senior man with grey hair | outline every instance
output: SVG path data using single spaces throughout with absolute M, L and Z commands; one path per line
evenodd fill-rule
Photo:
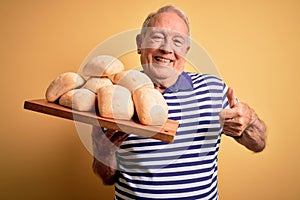
M 245 103 L 237 102 L 232 88 L 228 88 L 223 81 L 212 75 L 187 72 L 184 71 L 185 57 L 190 48 L 189 42 L 190 32 L 188 17 L 179 9 L 173 5 L 163 7 L 148 16 L 143 24 L 142 31 L 136 38 L 138 52 L 144 73 L 150 77 L 156 89 L 160 91 L 168 104 L 169 111 L 168 118 L 179 121 L 179 126 L 173 143 L 167 143 L 111 130 L 105 130 L 94 126 L 92 133 L 94 148 L 94 159 L 93 166 L 94 172 L 102 178 L 104 184 L 115 184 L 115 199 L 218 199 L 217 175 L 218 169 L 217 163 L 220 140 L 223 134 L 234 138 L 238 143 L 255 152 L 260 152 L 265 148 L 266 134 L 266 127 L 253 110 Z

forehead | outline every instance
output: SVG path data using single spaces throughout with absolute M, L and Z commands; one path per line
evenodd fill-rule
M 156 14 L 150 21 L 148 27 L 158 28 L 165 29 L 174 30 L 172 31 L 177 32 L 187 36 L 188 34 L 188 28 L 185 22 L 177 13 L 173 12 L 164 12 L 162 13 Z

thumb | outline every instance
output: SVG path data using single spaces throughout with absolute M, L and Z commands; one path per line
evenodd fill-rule
M 236 99 L 235 95 L 234 90 L 233 88 L 229 87 L 227 91 L 227 94 L 226 94 L 229 104 L 230 108 L 234 107 L 234 106 L 236 103 Z

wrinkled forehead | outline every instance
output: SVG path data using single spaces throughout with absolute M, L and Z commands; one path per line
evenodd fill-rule
M 187 25 L 183 19 L 177 14 L 174 12 L 162 12 L 164 13 L 159 13 L 154 16 L 150 21 L 148 25 L 149 28 L 154 28 L 152 29 L 159 28 L 167 30 L 171 30 L 175 32 L 181 33 L 183 35 L 189 35 L 189 33 Z
M 186 33 L 182 33 L 182 32 L 167 28 L 157 27 L 148 27 L 144 29 L 145 33 L 144 31 L 146 37 L 150 37 L 156 34 L 160 34 L 164 36 L 180 37 L 187 40 L 188 36 Z

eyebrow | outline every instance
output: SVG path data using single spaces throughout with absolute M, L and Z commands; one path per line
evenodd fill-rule
M 151 28 L 149 32 L 151 34 L 159 33 L 168 34 L 168 32 L 172 32 L 170 33 L 174 34 L 173 37 L 179 37 L 185 39 L 188 37 L 188 36 L 181 33 L 177 31 L 173 31 L 169 29 L 159 28 Z

